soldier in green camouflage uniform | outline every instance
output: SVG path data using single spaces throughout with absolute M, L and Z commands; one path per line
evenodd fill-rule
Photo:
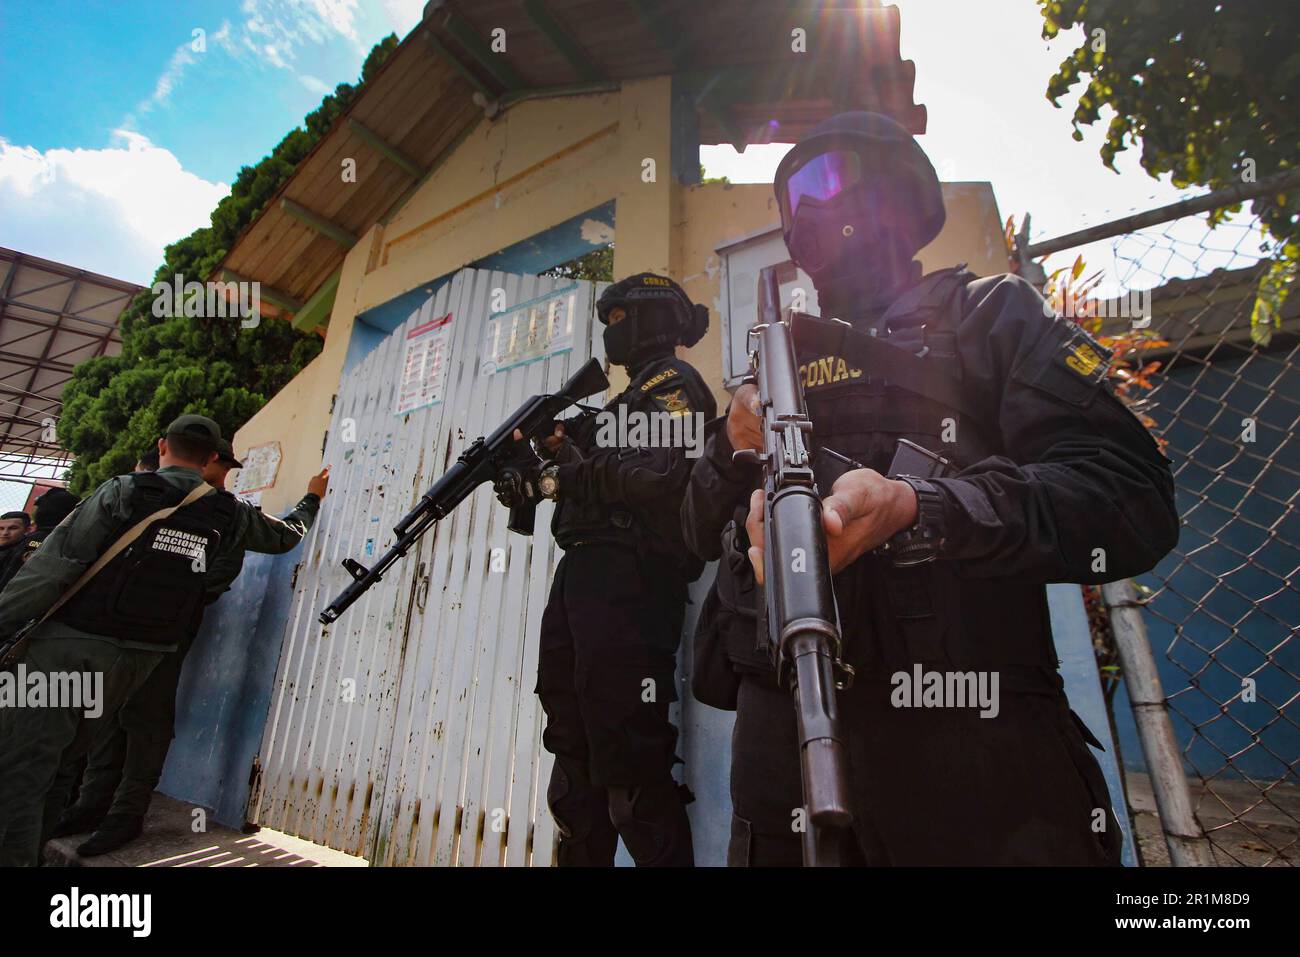
M 45 828 L 50 838 L 91 832 L 91 837 L 76 849 L 81 856 L 97 856 L 118 849 L 141 835 L 153 791 L 159 782 L 175 730 L 176 698 L 183 662 L 197 635 L 191 632 L 181 643 L 176 653 L 164 657 L 139 690 L 121 708 L 117 717 L 98 733 L 89 756 L 81 787 L 74 804 L 65 810 L 55 826 Z M 275 553 L 292 549 L 311 526 L 327 484 L 327 469 L 312 479 L 304 496 L 281 520 L 289 529 L 276 543 Z M 246 548 L 238 546 L 214 560 L 213 569 L 220 590 L 209 590 L 204 600 L 207 606 L 218 600 L 242 568 Z M 214 488 L 225 489 L 226 474 L 232 469 L 244 467 L 235 457 L 229 441 L 221 441 L 218 459 L 203 475 Z M 239 507 L 257 510 L 241 502 Z
M 29 675 L 85 674 L 103 679 L 93 710 L 83 702 L 55 707 L 0 707 L 0 866 L 34 866 L 37 862 L 43 819 L 62 810 L 72 785 L 77 760 L 88 752 L 101 721 L 115 719 L 122 704 L 144 684 L 152 670 L 168 655 L 175 653 L 193 628 L 190 620 L 179 625 L 172 636 L 152 635 L 153 640 L 139 641 L 66 623 L 67 609 L 97 586 L 110 588 L 109 565 L 64 608 L 37 628 L 17 665 Z M 216 460 L 222 436 L 216 423 L 201 416 L 185 415 L 173 422 L 159 445 L 161 468 L 155 473 L 136 473 L 109 479 L 60 524 L 0 594 L 0 639 L 10 637 L 29 621 L 40 618 L 100 555 L 130 527 L 129 523 L 141 510 L 142 491 L 163 485 L 170 492 L 163 504 L 174 504 L 203 481 L 203 472 Z M 237 504 L 226 492 L 210 492 L 174 515 L 212 516 L 211 522 L 222 526 L 204 566 L 200 585 L 207 592 L 220 592 L 239 574 L 239 564 L 224 560 L 240 549 L 271 553 L 289 551 L 306 530 Z M 169 582 L 126 582 L 165 593 Z M 121 622 L 104 621 L 104 631 L 121 632 Z M 313 516 L 319 501 L 304 502 Z

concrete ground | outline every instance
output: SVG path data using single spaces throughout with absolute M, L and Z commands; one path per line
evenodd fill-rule
M 264 829 L 248 835 L 208 820 L 205 831 L 195 833 L 192 828 L 194 806 L 155 792 L 142 836 L 115 852 L 90 858 L 81 858 L 75 850 L 89 835 L 78 835 L 52 840 L 44 847 L 45 866 L 100 867 L 239 867 L 268 866 L 275 867 L 368 866 L 364 860 L 287 835 Z
M 192 828 L 194 807 L 156 792 L 142 836 L 116 852 L 92 858 L 80 858 L 75 849 L 89 835 L 77 835 L 48 842 L 43 853 L 46 866 L 101 867 L 253 867 L 348 867 L 367 866 L 366 860 L 264 828 L 250 835 L 210 822 L 205 831 L 195 833 Z M 1212 793 L 1193 782 L 1192 801 L 1203 825 L 1211 829 L 1213 855 L 1219 866 L 1295 866 L 1300 864 L 1300 787 L 1279 784 L 1269 791 L 1270 801 L 1262 801 L 1258 790 L 1247 782 L 1215 781 Z M 1146 867 L 1170 867 L 1167 848 L 1161 831 L 1149 777 L 1144 773 L 1124 772 L 1132 822 L 1137 837 L 1139 860 Z M 1234 812 L 1242 815 L 1234 824 Z
M 1203 826 L 1210 831 L 1212 852 L 1217 866 L 1299 866 L 1300 859 L 1300 786 L 1276 785 L 1268 791 L 1268 800 L 1262 800 L 1259 789 L 1245 781 L 1214 781 L 1211 791 L 1191 780 L 1193 806 Z M 1170 863 L 1148 774 L 1125 771 L 1125 778 L 1131 816 L 1139 847 L 1139 861 L 1146 867 L 1169 867 Z

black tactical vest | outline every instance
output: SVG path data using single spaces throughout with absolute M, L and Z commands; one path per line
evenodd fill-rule
M 958 564 L 942 560 L 900 569 L 884 558 L 868 554 L 835 577 L 847 659 L 861 671 L 887 674 L 920 663 L 960 670 L 1002 670 L 1005 686 L 1037 691 L 1041 672 L 1046 691 L 1057 665 L 1043 586 L 1017 582 L 962 579 Z M 825 446 L 887 476 L 899 439 L 908 439 L 953 461 L 953 473 L 991 455 L 1006 454 L 999 444 L 995 409 L 977 419 L 834 356 L 800 354 L 798 358 L 816 446 Z M 921 357 L 936 375 L 962 378 L 956 347 L 956 331 L 963 317 L 971 274 L 959 267 L 927 275 L 875 323 L 875 333 Z M 824 498 L 847 467 L 824 455 L 813 459 L 819 491 Z
M 588 543 L 617 544 L 635 549 L 645 556 L 660 559 L 679 571 L 685 582 L 694 581 L 701 573 L 705 564 L 686 549 L 681 530 L 679 495 L 666 495 L 650 507 L 635 509 L 625 505 L 613 505 L 592 501 L 559 500 L 552 522 L 553 536 L 560 547 L 566 549 Z M 714 418 L 716 403 L 699 374 L 692 366 L 670 354 L 650 360 L 635 371 L 627 388 L 605 406 L 604 411 L 617 415 L 620 405 L 629 411 L 651 414 L 662 411 L 653 398 L 656 383 L 676 376 L 672 388 L 679 382 L 691 409 L 702 413 L 705 421 Z M 584 456 L 598 450 L 596 417 L 587 416 L 572 438 Z M 636 450 L 624 449 L 619 454 L 636 454 Z
M 138 538 L 93 578 L 51 618 L 90 633 L 131 641 L 164 645 L 175 644 L 198 627 L 202 616 L 207 575 L 222 540 L 233 534 L 238 505 L 232 494 L 222 491 L 208 494 L 145 529 Z M 108 541 L 108 545 L 155 511 L 178 504 L 188 493 L 152 473 L 134 473 L 130 515 Z

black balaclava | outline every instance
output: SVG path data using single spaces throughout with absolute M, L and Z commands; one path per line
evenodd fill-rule
M 54 487 L 45 492 L 35 501 L 34 513 L 35 523 L 39 529 L 51 529 L 57 525 L 80 504 L 80 499 L 74 494 L 62 488 Z
M 933 165 L 907 130 L 889 117 L 865 112 L 840 113 L 818 125 L 782 159 L 773 182 L 782 218 L 783 235 L 792 259 L 810 276 L 817 291 L 823 316 L 847 319 L 877 315 L 920 277 L 920 264 L 912 260 L 916 253 L 937 236 L 945 220 L 941 189 Z
M 632 375 L 651 360 L 672 354 L 677 343 L 690 346 L 700 339 L 707 328 L 707 308 L 692 304 L 681 287 L 669 278 L 641 272 L 609 286 L 602 294 L 597 304 L 598 317 L 605 326 L 603 337 L 607 359 L 613 364 L 625 366 Z M 609 311 L 620 306 L 628 313 L 619 323 L 608 324 Z

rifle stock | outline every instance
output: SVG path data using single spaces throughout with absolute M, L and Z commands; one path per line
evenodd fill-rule
M 415 508 L 401 519 L 394 528 L 396 542 L 369 568 L 350 558 L 341 563 L 354 580 L 320 614 L 321 624 L 329 624 L 336 620 L 371 587 L 382 579 L 385 572 L 411 549 L 431 526 L 446 516 L 480 485 L 492 481 L 519 456 L 520 449 L 532 440 L 550 434 L 558 414 L 585 397 L 606 390 L 610 385 L 599 361 L 591 358 L 555 394 L 531 396 L 489 436 L 476 439 L 420 499 Z M 536 507 L 534 502 L 511 507 L 508 528 L 522 534 L 532 534 Z M 516 429 L 523 435 L 521 440 L 514 439 Z

